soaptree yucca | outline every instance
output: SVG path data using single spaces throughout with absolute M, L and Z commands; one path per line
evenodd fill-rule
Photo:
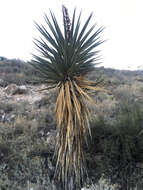
M 71 183 L 75 184 L 77 188 L 80 187 L 86 174 L 85 157 L 84 158 L 83 145 L 84 141 L 87 141 L 87 133 L 90 133 L 89 120 L 90 113 L 86 104 L 87 100 L 94 103 L 90 97 L 88 92 L 101 90 L 97 81 L 91 81 L 86 78 L 86 74 L 87 74 L 94 70 L 95 66 L 99 60 L 98 52 L 95 48 L 103 42 L 99 36 L 103 29 L 102 27 L 95 30 L 96 24 L 89 28 L 89 23 L 91 19 L 92 13 L 81 28 L 80 21 L 81 14 L 80 13 L 76 20 L 76 11 L 75 9 L 71 21 L 67 10 L 63 5 L 62 9 L 63 17 L 63 33 L 54 14 L 50 10 L 50 20 L 45 14 L 45 21 L 47 25 L 47 29 L 45 26 L 36 24 L 36 26 L 42 35 L 40 40 L 36 39 L 35 43 L 40 53 L 39 57 L 35 54 L 32 64 L 38 71 L 41 82 L 47 84 L 47 88 L 43 89 L 56 88 L 58 91 L 58 95 L 55 108 L 57 120 L 57 134 L 55 151 L 56 163 L 55 178 L 62 182 L 63 186 L 63 189 L 71 189 Z

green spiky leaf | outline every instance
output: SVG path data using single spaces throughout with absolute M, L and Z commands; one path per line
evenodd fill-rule
M 96 24 L 88 29 L 88 26 L 92 17 L 92 13 L 88 18 L 81 29 L 80 24 L 81 12 L 78 16 L 76 22 L 76 8 L 73 13 L 72 19 L 70 25 L 68 25 L 68 31 L 66 28 L 67 26 L 66 19 L 64 19 L 64 35 L 54 14 L 50 10 L 50 15 L 51 19 L 49 19 L 46 14 L 44 17 L 47 26 L 40 25 L 36 23 L 36 27 L 42 35 L 42 38 L 33 40 L 40 54 L 39 56 L 33 56 L 32 65 L 37 69 L 38 69 L 41 74 L 47 82 L 51 84 L 51 82 L 56 83 L 63 81 L 67 78 L 85 74 L 93 70 L 96 64 L 98 64 L 98 57 L 99 51 L 95 50 L 103 41 L 100 38 L 100 34 L 104 28 L 102 27 L 95 30 Z M 69 35 L 69 38 L 66 37 Z M 64 18 L 64 13 L 63 16 Z

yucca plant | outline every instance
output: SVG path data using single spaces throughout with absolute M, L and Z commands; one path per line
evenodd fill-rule
M 42 35 L 40 40 L 35 39 L 35 43 L 41 54 L 40 56 L 34 55 L 34 60 L 32 60 L 32 64 L 38 71 L 41 82 L 47 84 L 47 88 L 42 90 L 47 90 L 50 88 L 56 88 L 58 91 L 58 95 L 55 108 L 57 120 L 57 133 L 55 153 L 56 157 L 56 163 L 55 178 L 56 178 L 63 183 L 63 189 L 72 190 L 71 183 L 76 184 L 76 190 L 83 184 L 84 177 L 86 176 L 86 170 L 85 159 L 83 149 L 83 144 L 86 139 L 87 142 L 87 132 L 90 133 L 89 120 L 90 113 L 85 101 L 87 100 L 94 103 L 88 94 L 88 92 L 101 90 L 99 85 L 99 81 L 91 81 L 86 78 L 86 75 L 95 69 L 95 66 L 99 60 L 98 51 L 94 49 L 102 43 L 103 43 L 99 35 L 102 31 L 103 27 L 99 28 L 95 31 L 94 31 L 96 24 L 88 29 L 88 26 L 92 16 L 92 14 L 89 16 L 84 25 L 80 28 L 80 21 L 81 15 L 80 13 L 76 21 L 76 11 L 75 9 L 71 21 L 69 17 L 67 7 L 62 6 L 64 28 L 63 33 L 54 14 L 50 11 L 51 20 L 45 15 L 45 19 L 48 29 L 43 26 L 36 23 L 36 26 Z

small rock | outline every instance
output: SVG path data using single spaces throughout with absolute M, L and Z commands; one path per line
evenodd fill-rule
M 11 84 L 7 86 L 4 91 L 9 95 L 14 95 L 16 92 L 18 88 L 19 87 L 15 84 Z
M 9 122 L 14 121 L 14 120 L 16 117 L 17 116 L 13 114 L 7 119 Z
M 15 84 L 11 84 L 7 86 L 4 91 L 9 95 L 21 94 L 25 94 L 29 91 L 28 90 L 26 87 L 27 86 L 22 85 L 24 86 L 18 86 Z
M 51 150 L 54 150 L 55 148 L 55 143 L 56 135 L 56 131 L 53 130 L 47 134 L 46 142 L 49 146 Z
M 6 114 L 4 112 L 4 114 L 0 116 L 0 122 L 5 122 L 6 118 Z
M 0 79 L 0 87 L 4 87 L 6 84 L 6 82 L 2 79 Z
M 24 85 L 20 86 L 19 85 L 18 92 L 20 94 L 24 94 L 28 92 L 28 90 L 26 86 Z

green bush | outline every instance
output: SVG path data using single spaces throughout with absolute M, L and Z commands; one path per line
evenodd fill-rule
M 116 119 L 116 126 L 111 126 L 108 130 L 108 135 L 104 135 L 103 144 L 103 157 L 102 168 L 104 175 L 105 178 L 109 179 L 112 184 L 119 184 L 119 189 L 122 189 L 127 190 L 136 186 L 136 185 L 142 178 L 143 172 L 141 168 L 137 167 L 138 163 L 143 163 L 143 111 L 136 105 L 122 105 L 121 108 L 120 112 Z

